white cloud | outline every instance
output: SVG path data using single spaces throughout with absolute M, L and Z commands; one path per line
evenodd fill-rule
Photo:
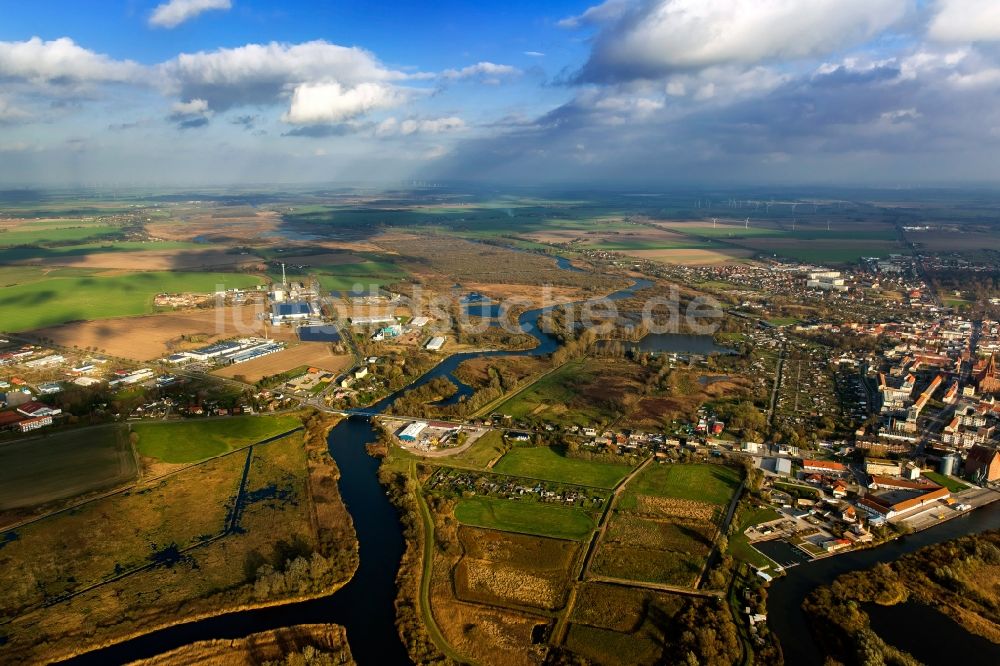
M 194 99 L 187 102 L 177 102 L 172 105 L 172 112 L 176 114 L 188 115 L 201 114 L 209 113 L 208 103 L 202 99 Z
M 393 117 L 387 118 L 377 125 L 375 132 L 377 136 L 410 135 L 419 133 L 424 134 L 439 134 L 463 129 L 467 126 L 461 118 L 452 116 L 429 119 L 405 119 L 400 121 Z
M 229 10 L 232 5 L 231 0 L 170 0 L 157 6 L 150 17 L 149 26 L 171 29 L 209 10 Z
M 65 37 L 45 42 L 37 36 L 25 41 L 17 42 L 0 42 L 0 82 L 4 79 L 19 80 L 37 84 L 57 84 L 138 81 L 145 68 L 131 61 L 119 61 L 79 46 L 71 39 Z
M 599 26 L 590 59 L 582 71 L 582 78 L 589 80 L 615 80 L 659 77 L 669 73 L 727 64 L 751 64 L 775 60 L 794 60 L 820 56 L 872 38 L 901 20 L 913 6 L 914 0 L 717 0 L 643 0 L 631 3 L 610 0 L 571 20 L 570 25 L 593 24 Z
M 569 17 L 558 22 L 559 26 L 565 28 L 577 28 L 586 25 L 600 24 L 619 19 L 633 6 L 633 0 L 607 0 L 603 3 L 589 8 L 579 16 Z
M 897 123 L 915 120 L 921 117 L 923 115 L 914 108 L 907 108 L 883 112 L 880 116 L 880 120 L 889 123 Z
M 446 79 L 454 79 L 483 78 L 495 81 L 502 77 L 508 76 L 512 76 L 520 74 L 520 70 L 513 66 L 500 64 L 484 61 L 459 69 L 449 69 L 442 72 L 441 76 Z
M 282 117 L 283 121 L 290 124 L 307 125 L 330 124 L 342 122 L 365 114 L 374 110 L 395 106 L 404 102 L 407 95 L 398 88 L 380 83 L 367 82 L 348 88 L 336 82 L 327 83 L 308 83 L 297 86 L 294 90 L 289 111 Z
M 931 38 L 938 41 L 964 43 L 986 41 L 1000 41 L 1000 3 L 995 0 L 938 0 L 936 4 L 936 13 L 930 23 L 928 33 Z
M 12 105 L 5 97 L 0 97 L 0 124 L 7 122 L 11 122 L 23 120 L 31 116 L 27 111 Z
M 297 86 L 322 82 L 335 82 L 347 88 L 367 83 L 405 80 L 413 75 L 386 68 L 369 51 L 356 47 L 346 47 L 318 40 L 292 45 L 275 42 L 180 55 L 162 66 L 161 71 L 170 92 L 181 97 L 205 99 L 216 110 L 248 104 L 266 104 L 274 102 Z
M 193 99 L 186 102 L 177 102 L 172 105 L 169 120 L 176 123 L 180 128 L 184 129 L 204 126 L 215 113 L 210 109 L 206 100 L 202 99 Z
M 537 51 L 524 51 L 523 54 L 530 57 L 544 57 L 545 53 Z

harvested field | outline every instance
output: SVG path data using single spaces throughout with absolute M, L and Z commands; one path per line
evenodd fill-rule
M 577 542 L 506 533 L 463 526 L 458 533 L 465 554 L 454 570 L 456 597 L 466 601 L 477 601 L 493 605 L 511 603 L 550 610 L 562 607 L 566 599 L 569 568 L 581 550 Z
M 686 519 L 680 518 L 672 520 L 645 518 L 630 512 L 616 512 L 609 525 L 606 534 L 606 542 L 657 550 L 666 550 L 681 553 L 702 553 L 706 555 L 716 528 L 714 523 L 709 520 Z
M 598 583 L 584 583 L 579 586 L 571 618 L 572 623 L 588 625 L 617 632 L 632 633 L 640 629 L 648 614 L 649 606 L 655 606 L 658 611 L 670 616 L 676 614 L 683 605 L 683 597 L 639 588 L 634 588 Z
M 137 473 L 137 467 L 125 427 L 121 425 L 108 425 L 52 434 L 0 444 L 0 524 L 12 522 L 25 513 L 28 507 L 47 504 L 97 491 L 109 489 L 133 481 Z
M 721 248 L 715 249 L 700 249 L 696 248 L 680 249 L 657 249 L 623 250 L 624 253 L 637 258 L 665 263 L 695 266 L 744 263 L 755 254 L 754 250 L 733 248 Z
M 699 501 L 651 496 L 642 495 L 637 497 L 637 513 L 658 517 L 685 518 L 704 521 L 711 521 L 717 513 L 717 509 L 714 505 Z
M 548 623 L 547 618 L 505 609 L 490 608 L 485 606 L 457 601 L 445 594 L 435 594 L 431 600 L 435 619 L 444 637 L 459 653 L 468 657 L 475 663 L 482 663 L 497 666 L 526 666 L 540 663 L 539 658 L 526 648 L 532 644 L 532 633 L 535 626 Z M 435 586 L 435 592 L 441 590 L 441 586 Z
M 562 607 L 565 603 L 566 593 L 564 572 L 554 571 L 543 573 L 526 571 L 522 569 L 488 561 L 474 560 L 463 558 L 456 567 L 455 574 L 456 597 L 462 600 L 492 604 L 506 604 L 510 603 L 550 610 Z
M 694 585 L 705 564 L 707 549 L 701 552 L 675 551 L 668 552 L 655 548 L 644 548 L 631 543 L 622 544 L 607 542 L 600 546 L 594 559 L 590 571 L 596 574 L 620 579 L 651 582 L 686 587 Z
M 626 665 L 657 663 L 664 650 L 656 637 L 620 633 L 580 624 L 572 624 L 567 635 L 566 647 L 596 664 L 613 665 L 621 664 Z
M 298 657 L 308 664 L 301 655 L 306 651 L 313 655 L 324 659 L 323 664 L 328 666 L 351 665 L 355 663 L 351 654 L 345 630 L 342 626 L 330 624 L 316 625 L 299 625 L 266 632 L 256 633 L 241 639 L 202 641 L 151 658 L 133 662 L 132 666 L 187 666 L 194 663 L 203 666 L 255 666 L 266 663 L 282 664 Z
M 122 252 L 103 252 L 99 250 L 86 254 L 58 254 L 40 259 L 26 259 L 19 263 L 29 263 L 33 265 L 56 266 L 102 270 L 195 270 L 216 268 L 227 270 L 235 266 L 260 263 L 260 258 L 254 255 L 231 253 L 219 250 L 175 249 Z
M 1000 235 L 993 231 L 983 231 L 966 228 L 961 230 L 908 232 L 905 233 L 907 240 L 915 244 L 918 248 L 931 252 L 956 252 L 979 253 L 985 250 L 1000 250 Z
M 55 344 L 69 347 L 94 348 L 112 356 L 142 361 L 157 359 L 176 352 L 200 347 L 222 339 L 247 335 L 263 337 L 265 332 L 263 323 L 255 317 L 266 310 L 263 305 L 250 305 L 241 307 L 227 306 L 223 308 L 201 309 L 134 317 L 106 319 L 71 323 L 32 331 L 27 335 L 54 340 Z M 294 329 L 287 327 L 268 327 L 268 335 L 277 340 L 295 340 Z
M 151 236 L 168 240 L 189 241 L 193 238 L 199 238 L 209 242 L 219 242 L 236 241 L 243 243 L 253 239 L 263 239 L 263 234 L 272 235 L 277 233 L 282 222 L 278 214 L 271 211 L 258 211 L 249 207 L 215 207 L 206 212 L 204 205 L 190 209 L 172 210 L 172 217 L 169 221 L 148 223 L 145 228 Z
M 303 366 L 314 367 L 337 374 L 349 368 L 354 360 L 349 354 L 333 354 L 329 343 L 305 342 L 275 353 L 246 362 L 225 367 L 214 372 L 218 377 L 234 378 L 253 383 L 265 377 L 271 376 Z
M 862 257 L 881 256 L 903 252 L 903 248 L 899 243 L 888 241 L 839 239 L 835 240 L 822 240 L 786 238 L 755 238 L 738 241 L 740 245 L 763 254 L 775 254 L 802 261 L 822 263 L 855 263 Z

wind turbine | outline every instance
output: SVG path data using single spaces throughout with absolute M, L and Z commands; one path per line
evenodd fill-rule
M 797 219 L 793 219 L 792 228 L 793 233 L 796 229 L 796 225 Z
M 750 219 L 748 216 L 745 220 L 745 229 L 749 229 L 749 223 Z
M 827 223 L 827 231 L 830 231 L 830 221 L 828 218 Z
M 712 218 L 713 222 L 713 229 L 716 228 L 717 228 L 717 223 L 718 219 L 716 218 Z

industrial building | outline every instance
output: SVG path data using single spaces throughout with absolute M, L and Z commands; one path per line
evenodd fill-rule
M 309 319 L 313 316 L 312 309 L 308 303 L 300 301 L 294 302 L 278 303 L 272 304 L 272 311 L 271 318 L 272 324 L 277 325 L 284 323 L 305 321 Z
M 410 442 L 416 441 L 417 437 L 427 428 L 428 424 L 425 422 L 416 421 L 409 424 L 399 432 L 398 436 L 401 441 Z
M 440 336 L 435 336 L 425 345 L 425 349 L 431 351 L 435 351 L 440 350 L 443 346 L 445 342 L 445 338 Z
M 396 323 L 396 318 L 388 315 L 379 315 L 377 316 L 358 316 L 350 318 L 351 324 L 357 326 L 364 325 L 387 324 L 392 324 Z

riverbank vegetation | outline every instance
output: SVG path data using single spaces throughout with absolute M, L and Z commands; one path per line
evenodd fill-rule
M 325 448 L 325 433 L 337 419 L 316 413 L 302 413 L 306 431 L 223 455 L 38 521 L 4 534 L 0 542 L 0 584 L 6 589 L 0 604 L 4 657 L 35 662 L 57 659 L 189 619 L 330 593 L 350 578 L 357 565 L 357 543 L 350 518 L 337 492 L 338 471 Z
M 190 664 L 205 666 L 353 666 L 355 662 L 349 647 L 345 630 L 341 625 L 318 624 L 314 625 L 300 625 L 252 634 L 240 639 L 202 641 L 147 659 L 134 662 L 132 666 L 186 666 Z
M 425 550 L 425 531 L 417 496 L 418 489 L 417 480 L 410 474 L 416 474 L 415 465 L 412 471 L 401 471 L 384 464 L 379 467 L 379 480 L 386 489 L 389 499 L 399 512 L 406 546 L 397 575 L 396 622 L 400 637 L 411 659 L 417 664 L 438 664 L 443 665 L 455 663 L 439 650 L 432 637 L 425 618 L 430 609 L 426 607 L 428 600 L 422 598 L 421 589 L 422 576 L 426 575 L 424 554 Z
M 848 573 L 817 589 L 806 598 L 803 606 L 818 640 L 837 663 L 850 664 L 886 663 L 907 666 L 918 663 L 913 656 L 887 643 L 873 630 L 862 604 L 871 603 L 888 607 L 909 601 L 927 605 L 952 618 L 968 631 L 1000 645 L 1000 591 L 994 583 L 1000 576 L 1000 531 L 991 531 L 929 546 L 889 564 L 882 563 L 868 570 Z

